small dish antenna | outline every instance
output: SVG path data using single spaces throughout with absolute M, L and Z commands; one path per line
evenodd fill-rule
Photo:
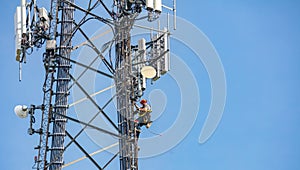
M 17 105 L 14 109 L 14 111 L 18 117 L 22 118 L 26 118 L 28 115 L 29 110 L 27 106 L 25 105 Z
M 150 78 L 150 79 L 155 77 L 156 75 L 156 71 L 154 67 L 150 66 L 145 66 L 141 69 L 141 73 L 144 77 L 149 78 Z

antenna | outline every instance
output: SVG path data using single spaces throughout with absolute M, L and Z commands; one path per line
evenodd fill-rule
M 177 17 L 176 4 L 176 0 L 173 0 L 173 7 L 170 7 L 162 4 L 162 8 L 163 7 L 171 11 L 173 11 L 173 28 L 175 31 L 177 27 L 177 23 L 176 20 L 177 22 Z M 168 19 L 169 17 L 169 12 L 168 14 Z
M 120 170 L 138 170 L 139 149 L 138 144 L 139 131 L 135 122 L 135 115 L 138 111 L 135 103 L 142 98 L 147 86 L 147 80 L 156 81 L 170 70 L 170 45 L 169 16 L 166 28 L 161 29 L 162 22 L 158 21 L 158 28 L 154 29 L 136 25 L 136 20 L 146 19 L 150 22 L 158 20 L 163 11 L 163 7 L 173 11 L 174 15 L 174 29 L 176 29 L 176 0 L 173 1 L 173 9 L 162 4 L 162 0 L 148 0 L 144 1 L 136 0 L 114 0 L 109 4 L 102 1 L 95 1 L 89 0 L 85 6 L 79 6 L 72 0 L 59 1 L 52 0 L 49 8 L 44 7 L 38 8 L 36 0 L 31 0 L 28 4 L 25 0 L 21 0 L 21 6 L 17 8 L 15 16 L 16 42 L 16 59 L 19 63 L 19 79 L 21 81 L 22 63 L 26 61 L 26 54 L 31 54 L 33 49 L 40 48 L 46 49 L 42 56 L 45 73 L 43 88 L 43 99 L 40 105 L 31 105 L 29 108 L 21 105 L 16 106 L 15 111 L 19 117 L 26 118 L 29 114 L 30 124 L 28 133 L 38 135 L 37 156 L 34 157 L 35 169 L 42 170 L 60 170 L 65 167 L 74 164 L 77 160 L 65 164 L 65 154 L 71 144 L 75 144 L 89 162 L 98 169 L 104 169 L 119 155 Z M 89 153 L 77 138 L 81 135 L 87 127 L 97 131 L 118 138 L 119 150 L 103 167 L 92 156 L 99 152 Z M 85 85 L 81 83 L 80 78 L 85 75 L 88 71 L 92 71 L 100 77 L 109 78 L 109 82 L 113 80 L 116 92 L 102 107 L 93 97 L 111 88 L 106 88 L 90 95 Z M 95 27 L 87 24 L 103 24 L 108 26 L 113 35 L 112 39 L 99 47 L 94 41 L 95 37 L 90 37 L 85 31 L 86 25 Z M 97 113 L 87 122 L 77 119 L 68 113 L 69 108 L 77 105 L 86 99 L 97 109 Z M 97 56 L 90 65 L 80 62 L 72 52 L 86 48 L 92 51 Z M 132 40 L 131 30 L 138 27 L 148 30 L 151 36 L 142 38 L 136 42 Z M 100 114 L 116 132 L 111 131 L 91 124 Z M 69 99 L 75 85 L 86 97 L 71 104 Z M 105 109 L 114 99 L 117 101 L 117 107 L 114 113 L 107 114 Z M 80 75 L 73 75 L 70 69 L 73 65 L 84 68 Z M 72 126 L 84 125 L 78 133 L 71 134 L 68 128 Z M 100 69 L 92 67 L 96 60 L 100 60 L 105 67 Z M 82 43 L 73 47 L 73 39 L 81 37 Z M 107 13 L 101 16 L 96 13 L 99 8 Z M 148 16 L 139 18 L 138 16 L 143 14 L 144 9 Z M 102 53 L 106 51 L 110 52 L 108 56 Z M 106 7 L 110 5 L 112 9 Z
M 177 22 L 176 16 L 177 18 L 176 4 L 176 0 L 173 0 L 173 13 L 174 19 L 173 20 L 174 26 L 174 30 L 176 30 L 177 24 L 176 20 Z

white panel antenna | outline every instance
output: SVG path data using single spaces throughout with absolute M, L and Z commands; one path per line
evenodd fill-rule
M 164 73 L 169 71 L 170 69 L 170 54 L 171 53 L 167 52 L 169 48 L 169 40 L 168 29 L 166 28 L 164 28 L 164 39 L 163 52 L 166 52 L 163 58 L 164 60 L 163 59 L 164 64 L 163 62 L 162 72 L 164 72 Z
M 15 25 L 15 44 L 16 60 L 19 61 L 21 60 L 20 54 L 21 56 L 21 50 L 22 52 L 21 48 L 22 34 L 21 14 L 21 8 L 19 5 L 16 9 L 16 12 L 14 17 Z
M 146 9 L 149 11 L 153 11 L 154 7 L 154 0 L 146 0 Z
M 26 33 L 26 0 L 22 0 L 21 3 L 21 20 L 22 30 L 22 34 L 25 33 Z
M 146 50 L 146 40 L 143 38 L 139 40 L 138 43 L 138 49 L 139 53 L 144 53 Z
M 43 7 L 39 9 L 39 18 L 43 21 L 47 21 L 48 23 L 49 19 L 47 10 Z
M 49 22 L 50 22 L 47 10 L 43 7 L 39 9 L 39 16 L 38 14 L 40 21 L 40 27 L 45 31 L 49 29 Z
M 142 83 L 142 90 L 145 90 L 146 88 L 146 77 L 144 75 L 142 79 L 143 80 Z
M 156 68 L 157 66 L 156 71 L 156 79 L 160 78 L 161 76 L 161 63 L 162 62 L 158 61 L 157 62 Z
M 162 12 L 162 0 L 154 0 L 154 8 L 155 12 L 160 13 Z
M 22 61 L 22 56 L 21 58 L 22 50 L 22 35 L 26 34 L 26 0 L 22 0 L 21 2 L 21 6 L 19 6 L 16 8 L 16 12 L 14 17 L 15 31 L 15 44 L 16 60 L 20 62 Z

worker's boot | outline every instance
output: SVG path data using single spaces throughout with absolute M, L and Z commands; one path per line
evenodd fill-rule
M 146 128 L 150 128 L 152 124 L 152 121 L 151 121 L 146 124 Z

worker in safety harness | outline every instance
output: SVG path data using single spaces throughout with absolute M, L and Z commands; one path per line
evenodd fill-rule
M 141 127 L 145 125 L 147 129 L 148 128 L 151 126 L 152 122 L 150 119 L 151 117 L 150 113 L 152 112 L 150 105 L 147 104 L 147 100 L 146 99 L 142 99 L 140 102 L 141 105 L 142 103 L 142 107 L 138 107 L 135 103 L 135 105 L 138 111 L 137 114 L 138 112 L 138 117 L 135 121 L 135 123 L 137 130 L 137 138 L 139 138 L 140 131 Z

